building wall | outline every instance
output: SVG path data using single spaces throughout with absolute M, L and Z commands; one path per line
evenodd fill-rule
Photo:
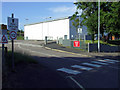
M 33 25 L 24 26 L 24 39 L 28 39 L 27 38 L 30 40 L 38 40 L 42 39 L 41 35 L 42 37 L 41 29 L 42 31 L 42 24 L 35 24 Z
M 76 29 L 76 27 L 72 25 L 72 22 L 74 22 L 74 20 L 70 20 L 70 39 L 76 39 L 78 36 L 78 29 L 79 25 Z M 85 26 L 80 26 L 82 29 L 82 33 L 80 35 L 82 40 L 84 37 L 84 35 L 87 35 L 87 27 Z M 80 18 L 80 22 L 84 19 Z M 76 19 L 78 18 L 80 17 L 76 17 Z
M 68 36 L 67 39 L 69 39 L 69 23 L 69 19 L 62 19 L 60 20 L 56 20 L 47 22 L 37 23 L 39 24 L 28 25 L 24 26 L 24 38 L 26 39 L 28 36 L 28 40 L 44 40 L 45 39 L 45 35 L 46 36 L 54 38 L 52 39 L 55 40 L 58 38 L 56 37 L 61 38 L 62 37 L 63 39 L 64 35 L 67 35 Z

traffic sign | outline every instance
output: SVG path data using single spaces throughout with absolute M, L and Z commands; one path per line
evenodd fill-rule
M 82 33 L 82 28 L 78 28 L 78 33 Z
M 7 30 L 1 30 L 0 28 L 0 35 L 7 35 Z
M 8 36 L 6 35 L 0 35 L 0 43 L 5 44 L 9 43 L 8 42 Z
M 18 31 L 18 19 L 16 18 L 8 17 L 8 30 L 13 31 Z
M 15 31 L 10 31 L 10 34 L 9 35 L 11 40 L 13 40 L 17 38 L 17 32 Z
M 80 47 L 80 41 L 74 41 L 73 45 L 74 44 L 73 46 L 76 47 Z

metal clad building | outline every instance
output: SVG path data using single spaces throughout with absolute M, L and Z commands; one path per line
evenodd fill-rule
M 48 38 L 52 38 L 52 40 L 57 40 L 59 38 L 64 38 L 64 35 L 67 35 L 67 39 L 75 39 L 76 37 L 76 35 L 78 35 L 77 31 L 76 31 L 74 26 L 72 25 L 72 21 L 74 21 L 69 19 L 72 17 L 68 17 L 64 18 L 53 20 L 43 22 L 31 24 L 24 25 L 24 39 L 27 40 L 44 40 L 46 35 Z M 84 25 L 83 27 L 83 34 L 87 34 L 86 32 L 86 28 Z M 77 18 L 79 18 L 78 16 Z

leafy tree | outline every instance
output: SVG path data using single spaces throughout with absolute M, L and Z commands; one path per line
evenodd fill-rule
M 100 5 L 100 9 L 101 7 L 100 12 L 100 33 L 101 33 L 103 38 L 104 38 L 104 34 L 105 32 L 109 34 L 116 35 L 118 36 L 120 33 L 120 2 L 101 2 Z M 94 34 L 97 34 L 98 32 L 98 2 L 80 2 L 75 4 L 77 7 L 77 9 L 82 9 L 83 11 L 82 15 L 81 16 L 83 19 L 81 25 L 83 25 L 87 26 L 88 33 L 92 35 L 92 39 L 94 42 Z M 77 16 L 78 12 L 77 12 L 72 16 L 74 17 Z M 73 19 L 75 18 L 71 18 Z

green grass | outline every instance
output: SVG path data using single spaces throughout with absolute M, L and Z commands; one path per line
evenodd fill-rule
M 32 63 L 37 64 L 38 62 L 30 57 L 29 55 L 23 54 L 16 52 L 14 52 L 14 57 L 15 65 L 17 65 L 23 63 L 28 64 Z M 12 52 L 10 51 L 8 51 L 6 58 L 6 65 L 9 67 L 11 67 L 12 63 Z
M 24 37 L 22 36 L 17 36 L 17 40 L 24 40 Z M 10 39 L 8 34 L 8 41 Z
M 24 40 L 24 37 L 22 36 L 17 36 L 17 40 Z

